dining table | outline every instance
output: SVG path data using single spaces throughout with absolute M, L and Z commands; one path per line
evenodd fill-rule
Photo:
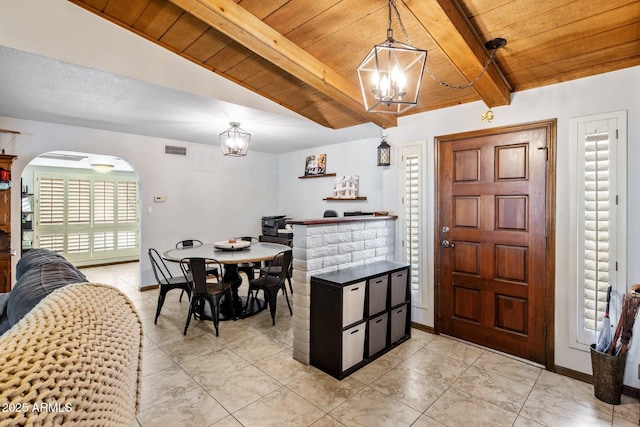
M 233 318 L 231 305 L 232 303 L 236 317 L 242 318 L 254 315 L 263 310 L 266 306 L 265 300 L 256 298 L 252 299 L 252 305 L 247 305 L 247 298 L 239 295 L 238 290 L 243 282 L 238 270 L 238 264 L 245 263 L 254 263 L 272 260 L 277 254 L 292 248 L 282 244 L 263 242 L 245 242 L 237 239 L 237 242 L 222 241 L 213 243 L 208 243 L 198 246 L 176 248 L 167 250 L 163 254 L 163 258 L 169 261 L 178 262 L 186 258 L 202 258 L 215 260 L 224 266 L 222 281 L 231 285 L 231 302 L 226 298 L 222 299 L 220 305 L 220 320 L 228 320 Z

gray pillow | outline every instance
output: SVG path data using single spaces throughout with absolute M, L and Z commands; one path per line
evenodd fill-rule
M 44 264 L 55 261 L 63 261 L 69 263 L 69 267 L 73 269 L 80 276 L 84 277 L 84 275 L 72 264 L 67 261 L 62 255 L 47 249 L 40 248 L 36 248 L 27 252 L 21 257 L 16 266 L 16 281 L 20 281 L 21 278 L 25 273 L 33 268 L 38 267 Z
M 52 292 L 68 284 L 86 282 L 86 277 L 80 273 L 78 275 L 77 269 L 63 258 L 61 259 L 50 260 L 46 263 L 32 268 L 24 272 L 19 280 L 9 294 L 6 310 L 6 318 L 0 319 L 0 334 L 2 334 L 12 327 L 45 297 Z

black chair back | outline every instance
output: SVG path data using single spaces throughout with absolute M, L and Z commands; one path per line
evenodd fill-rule
M 203 245 L 202 241 L 195 239 L 190 239 L 186 240 L 183 240 L 177 243 L 176 246 L 177 249 L 197 246 L 201 246 Z
M 251 236 L 240 236 L 242 237 L 237 237 L 235 238 L 243 241 L 247 241 L 253 243 L 251 244 L 256 243 L 259 241 L 258 238 Z
M 280 271 L 278 275 L 278 281 L 277 286 L 281 286 L 287 278 L 288 274 L 292 261 L 292 250 L 286 250 L 279 253 L 273 258 L 265 276 L 265 281 L 267 276 L 272 275 L 276 275 L 276 273 L 270 273 L 271 267 L 278 267 Z
M 339 216 L 337 211 L 333 210 L 325 210 L 323 216 L 324 217 L 337 217 Z
M 197 258 L 185 258 L 180 261 L 181 268 L 195 295 L 207 295 L 207 265 L 210 264 L 215 263 L 219 264 L 219 262 L 213 259 Z
M 148 251 L 148 253 L 151 263 L 154 275 L 159 284 L 162 283 L 168 283 L 169 279 L 173 277 L 157 250 L 151 247 Z

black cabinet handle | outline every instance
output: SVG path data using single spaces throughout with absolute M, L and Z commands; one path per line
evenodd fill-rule
M 357 329 L 353 331 L 349 334 L 354 334 L 358 332 L 360 330 Z
M 375 322 L 376 324 L 381 322 L 385 319 L 380 318 L 382 319 L 379 319 Z
M 357 288 L 353 288 L 352 287 L 351 292 L 359 290 L 359 287 L 355 287 Z

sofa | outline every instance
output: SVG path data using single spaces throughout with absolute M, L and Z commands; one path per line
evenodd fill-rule
M 131 301 L 119 290 L 111 286 L 87 282 L 86 277 L 63 257 L 47 250 L 33 249 L 21 258 L 16 267 L 16 282 L 10 293 L 0 295 L 0 426 L 52 426 L 56 425 L 101 426 L 132 426 L 139 409 L 141 389 L 141 373 L 143 332 L 142 321 Z

